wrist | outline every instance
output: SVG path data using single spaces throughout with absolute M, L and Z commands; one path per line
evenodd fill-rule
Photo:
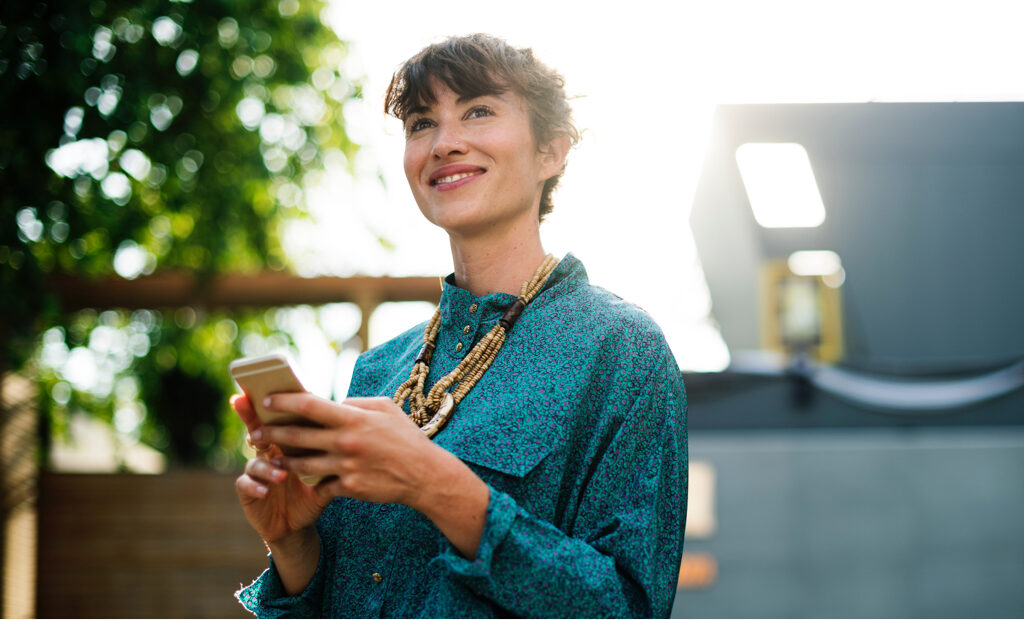
M 430 479 L 421 485 L 413 502 L 408 504 L 429 519 L 449 540 L 455 548 L 467 558 L 474 559 L 483 532 L 490 498 L 490 487 L 455 455 L 437 446 L 436 460 L 431 460 L 423 470 L 430 472 Z
M 278 539 L 272 541 L 268 539 L 265 543 L 272 554 L 278 556 L 300 557 L 308 553 L 314 549 L 319 550 L 319 536 L 315 526 L 308 526 Z
M 466 495 L 476 491 L 478 495 L 480 488 L 486 486 L 467 465 L 452 453 L 433 443 L 426 465 L 419 470 L 425 472 L 424 479 L 419 481 L 411 495 L 408 505 L 436 522 L 437 518 L 452 511 L 453 506 L 465 505 Z
M 273 542 L 266 541 L 267 546 L 271 553 L 281 584 L 288 596 L 298 595 L 306 589 L 314 576 L 320 560 L 320 540 L 315 527 L 309 526 Z

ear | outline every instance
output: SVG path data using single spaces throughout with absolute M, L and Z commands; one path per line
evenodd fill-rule
M 564 133 L 558 133 L 548 144 L 539 150 L 539 156 L 541 164 L 541 181 L 545 181 L 550 178 L 560 173 L 564 167 L 567 155 L 571 145 L 570 139 L 568 135 Z

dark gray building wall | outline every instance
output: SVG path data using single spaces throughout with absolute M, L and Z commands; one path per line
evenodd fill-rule
M 691 433 L 691 459 L 707 461 L 715 468 L 717 530 L 710 539 L 687 542 L 687 551 L 710 551 L 718 563 L 718 579 L 709 589 L 679 591 L 673 610 L 674 617 L 1024 617 L 1024 428 L 964 428 L 815 429 L 748 432 L 703 430 Z

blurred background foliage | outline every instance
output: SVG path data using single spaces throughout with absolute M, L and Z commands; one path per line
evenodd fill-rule
M 0 339 L 7 371 L 30 367 L 40 380 L 49 432 L 64 433 L 69 416 L 81 412 L 110 423 L 125 442 L 141 441 L 165 453 L 173 463 L 229 466 L 239 458 L 240 426 L 226 404 L 226 396 L 234 391 L 226 366 L 235 357 L 290 345 L 289 336 L 275 325 L 273 311 L 219 312 L 189 308 L 132 312 L 109 310 L 63 313 L 47 282 L 51 273 L 94 279 L 116 274 L 130 279 L 159 270 L 188 270 L 204 282 L 217 273 L 288 269 L 280 238 L 282 221 L 305 214 L 304 190 L 329 159 L 347 166 L 359 147 L 346 135 L 342 113 L 345 102 L 362 97 L 360 84 L 343 75 L 346 47 L 320 19 L 321 3 L 304 0 L 205 0 L 200 2 L 65 0 L 61 2 L 5 2 L 0 10 L 0 187 Z

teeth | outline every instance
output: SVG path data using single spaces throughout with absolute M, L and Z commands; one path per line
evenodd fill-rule
M 461 179 L 479 174 L 479 172 L 468 172 L 464 173 L 460 173 L 439 178 L 435 182 L 435 184 L 441 184 L 450 183 Z

